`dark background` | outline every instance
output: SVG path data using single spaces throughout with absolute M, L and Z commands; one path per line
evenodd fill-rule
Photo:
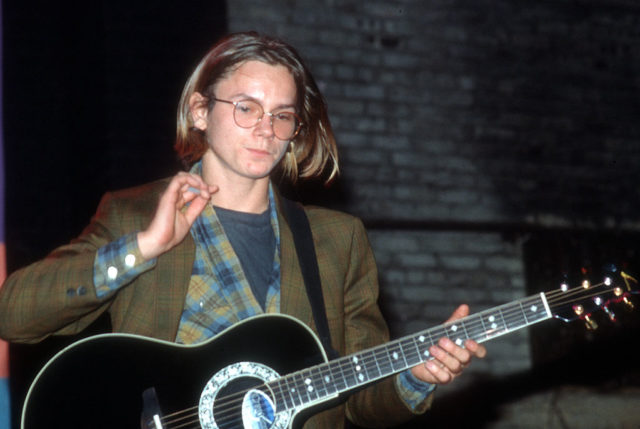
M 6 241 L 9 272 L 43 257 L 52 249 L 76 236 L 88 222 L 104 192 L 175 174 L 180 167 L 173 151 L 177 103 L 184 83 L 199 59 L 226 30 L 226 7 L 223 1 L 191 2 L 157 2 L 107 0 L 103 1 L 3 1 L 4 98 L 6 201 Z M 51 339 L 35 346 L 11 345 L 11 380 L 14 423 L 19 421 L 22 399 L 35 373 L 56 350 L 77 338 Z M 103 320 L 93 331 L 106 328 Z
M 90 2 L 26 2 L 4 1 L 4 83 L 7 195 L 7 244 L 12 249 L 8 257 L 9 270 L 43 256 L 52 246 L 66 242 L 86 224 L 103 192 L 137 184 L 176 173 L 178 166 L 172 149 L 177 105 L 183 83 L 201 56 L 226 31 L 224 2 L 185 3 L 163 2 L 132 2 L 115 0 Z

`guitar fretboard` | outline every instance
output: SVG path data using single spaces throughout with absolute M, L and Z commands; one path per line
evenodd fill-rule
M 439 338 L 448 337 L 461 347 L 468 338 L 481 343 L 548 319 L 552 317 L 544 294 L 540 294 L 506 304 L 393 341 L 386 344 L 287 375 L 268 384 L 275 395 L 277 410 L 288 410 L 310 405 L 400 372 L 431 359 L 429 348 L 438 342 Z

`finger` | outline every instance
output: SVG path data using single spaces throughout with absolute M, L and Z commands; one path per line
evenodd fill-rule
M 469 315 L 469 306 L 465 304 L 462 304 L 454 311 L 446 322 L 450 322 L 467 316 Z
M 439 365 L 436 361 L 431 360 L 426 362 L 425 362 L 424 366 L 428 372 L 439 384 L 446 384 L 453 380 L 453 375 L 447 371 L 444 367 Z
M 485 346 L 481 345 L 475 341 L 469 339 L 469 340 L 465 341 L 465 348 L 470 352 L 476 357 L 480 358 L 484 358 L 487 354 L 487 350 Z
M 208 204 L 208 199 L 194 197 L 193 201 L 192 201 L 184 212 L 184 216 L 189 226 L 193 225 L 196 219 Z
M 199 196 L 207 200 L 210 200 L 212 194 L 218 191 L 218 187 L 214 185 L 209 185 L 202 180 L 194 182 L 188 181 L 182 185 L 182 191 L 186 198 L 191 198 Z
M 463 364 L 467 364 L 471 359 L 473 353 L 465 348 L 459 346 L 448 338 L 443 338 L 438 341 L 438 345 L 451 356 L 455 359 L 459 361 Z
M 197 198 L 201 198 L 208 202 L 211 198 L 211 194 L 217 191 L 217 187 L 209 185 L 198 175 L 184 172 L 180 172 L 172 179 L 165 192 L 166 198 L 171 200 L 175 208 L 179 211 L 186 204 Z
M 442 348 L 435 346 L 433 346 L 430 350 L 431 355 L 435 358 L 435 363 L 441 365 L 443 369 L 448 370 L 452 375 L 456 375 L 462 372 L 463 368 L 464 370 L 463 362 Z

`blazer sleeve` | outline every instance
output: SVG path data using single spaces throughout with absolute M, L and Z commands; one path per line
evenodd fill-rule
M 350 250 L 350 264 L 345 283 L 345 341 L 347 355 L 389 341 L 388 329 L 378 306 L 379 287 L 377 270 L 373 254 L 364 227 L 359 219 L 354 219 L 352 243 Z M 347 417 L 355 424 L 366 427 L 390 427 L 408 420 L 414 415 L 399 395 L 393 376 L 354 395 L 347 402 Z M 430 403 L 432 395 L 424 402 Z M 429 408 L 425 405 L 421 410 Z
M 102 199 L 94 217 L 78 238 L 56 249 L 43 259 L 19 270 L 9 276 L 0 290 L 0 337 L 10 341 L 32 343 L 37 342 L 51 335 L 70 335 L 78 333 L 87 327 L 109 308 L 113 295 L 101 300 L 96 295 L 93 279 L 94 263 L 97 251 L 101 247 L 127 233 L 141 227 L 140 216 L 132 216 L 127 210 L 123 210 L 122 198 L 116 198 L 114 194 L 107 193 Z
M 326 308 L 334 347 L 345 356 L 389 341 L 389 332 L 378 305 L 379 289 L 377 268 L 364 226 L 360 220 L 352 216 L 337 212 L 312 209 L 307 211 L 312 226 L 321 276 Z M 364 427 L 390 427 L 408 420 L 415 415 L 400 397 L 394 377 L 390 377 L 350 396 L 346 404 L 346 416 L 356 425 Z M 421 411 L 426 410 L 431 399 L 431 394 L 420 407 Z

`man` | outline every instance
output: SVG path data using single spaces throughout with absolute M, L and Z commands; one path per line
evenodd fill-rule
M 293 243 L 293 231 L 283 213 L 283 201 L 274 185 L 276 179 L 293 181 L 320 176 L 328 170 L 330 180 L 338 171 L 336 146 L 324 102 L 315 81 L 295 50 L 284 42 L 252 33 L 238 33 L 223 39 L 207 53 L 186 83 L 179 105 L 176 149 L 190 169 L 172 178 L 105 196 L 90 224 L 76 240 L 52 252 L 47 258 L 12 274 L 0 292 L 0 336 L 13 341 L 33 342 L 54 334 L 73 334 L 81 331 L 104 312 L 109 312 L 114 331 L 132 333 L 185 344 L 201 343 L 245 318 L 265 312 L 290 314 L 317 330 Z M 304 210 L 310 223 L 333 348 L 344 356 L 388 341 L 388 332 L 377 305 L 378 290 L 376 265 L 361 221 L 346 214 L 309 206 Z M 483 357 L 487 350 L 471 340 L 463 348 L 444 338 L 429 350 L 433 359 L 352 395 L 346 403 L 316 415 L 308 421 L 307 428 L 342 427 L 345 416 L 358 425 L 374 427 L 395 425 L 428 408 L 435 385 L 451 382 L 475 356 Z M 452 316 L 452 320 L 468 314 L 468 308 L 461 305 Z

